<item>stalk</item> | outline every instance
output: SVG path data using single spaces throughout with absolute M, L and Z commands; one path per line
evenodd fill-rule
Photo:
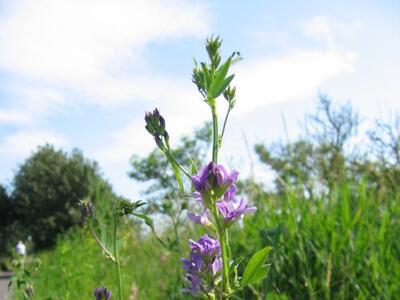
M 117 220 L 115 220 L 114 229 L 114 253 L 115 261 L 117 269 L 118 275 L 118 282 L 119 296 L 119 300 L 123 300 L 123 296 L 122 277 L 120 264 L 118 252 L 117 247 Z
M 229 105 L 224 121 L 222 130 L 220 140 L 221 143 L 224 135 L 227 122 L 231 109 L 231 106 Z
M 213 148 L 212 159 L 214 163 L 217 163 L 218 159 L 219 142 L 218 123 L 218 118 L 217 113 L 216 106 L 214 103 L 211 107 L 212 112 L 213 128 Z
M 231 292 L 230 284 L 229 279 L 229 261 L 228 246 L 229 248 L 228 242 L 227 229 L 223 229 L 220 233 L 220 243 L 221 247 L 222 265 L 223 270 L 222 271 L 223 279 L 222 277 L 223 287 L 224 287 L 223 292 L 224 292 L 229 295 Z M 228 295 L 226 299 L 230 298 L 229 297 Z
M 222 294 L 221 296 L 225 299 L 223 295 L 225 293 L 229 295 L 231 291 L 229 279 L 229 254 L 228 247 L 229 249 L 228 240 L 228 234 L 227 229 L 222 228 L 219 224 L 218 219 L 218 211 L 215 206 L 215 217 L 218 223 L 218 231 L 219 239 L 221 247 L 222 265 Z M 218 160 L 219 142 L 218 121 L 217 111 L 215 104 L 213 100 L 211 107 L 212 112 L 213 128 L 213 152 L 212 159 L 215 164 Z

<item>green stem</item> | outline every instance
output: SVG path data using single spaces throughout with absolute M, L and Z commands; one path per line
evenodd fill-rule
M 224 297 L 223 293 L 229 295 L 231 291 L 229 279 L 229 254 L 228 235 L 227 230 L 220 225 L 218 221 L 218 211 L 216 207 L 215 208 L 214 215 L 217 222 L 220 243 L 221 247 L 222 265 L 222 283 L 221 281 L 222 286 L 222 298 L 225 299 L 229 298 L 229 296 Z M 209 101 L 212 103 L 211 108 L 212 112 L 213 128 L 213 154 L 212 159 L 215 164 L 218 160 L 219 142 L 218 121 L 216 106 L 214 101 Z M 225 128 L 226 121 L 224 126 Z
M 114 227 L 114 253 L 115 261 L 117 269 L 118 275 L 118 282 L 119 296 L 119 300 L 123 300 L 123 293 L 122 280 L 122 276 L 119 258 L 117 247 L 117 220 L 115 220 Z
M 217 113 L 216 106 L 214 103 L 211 107 L 212 112 L 213 128 L 213 148 L 212 159 L 214 163 L 217 163 L 218 159 L 219 142 L 218 123 L 218 118 Z
M 91 225 L 92 224 L 89 224 L 89 228 L 91 233 L 95 239 L 98 244 L 102 249 L 108 258 L 110 258 L 115 264 L 115 257 L 111 254 L 98 237 Z
M 222 139 L 224 135 L 227 122 L 231 109 L 231 108 L 230 104 L 229 107 L 225 117 L 222 130 L 220 140 L 221 143 L 222 141 Z
M 228 242 L 227 229 L 223 229 L 220 233 L 221 254 L 222 258 L 222 269 L 223 267 L 222 274 L 223 292 L 224 292 L 229 295 L 231 292 L 230 284 L 229 279 L 229 253 L 228 246 L 229 248 Z M 223 298 L 227 300 L 229 296 L 228 295 L 227 298 Z

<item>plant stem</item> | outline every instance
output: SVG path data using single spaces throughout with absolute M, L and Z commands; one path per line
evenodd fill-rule
M 224 135 L 227 122 L 231 109 L 231 108 L 230 104 L 229 107 L 225 117 L 222 130 L 220 140 L 221 143 L 222 141 L 222 139 Z
M 102 249 L 108 258 L 110 258 L 115 264 L 115 257 L 111 254 L 98 237 L 91 225 L 92 224 L 89 224 L 89 228 L 91 233 L 95 239 L 98 244 Z
M 116 220 L 115 219 L 114 226 L 114 253 L 115 261 L 117 269 L 118 275 L 118 280 L 119 296 L 119 300 L 123 300 L 123 296 L 122 277 L 121 270 L 118 252 L 117 247 L 117 225 L 118 221 Z
M 226 294 L 230 294 L 231 292 L 230 284 L 229 279 L 229 257 L 227 229 L 223 229 L 220 233 L 220 243 L 221 247 L 222 265 L 223 270 L 222 271 L 222 276 L 223 290 Z M 223 298 L 226 299 L 228 298 Z
M 217 114 L 216 105 L 214 104 L 212 105 L 211 106 L 212 113 L 213 127 L 213 148 L 212 159 L 214 163 L 217 163 L 218 159 L 219 142 L 218 123 L 218 118 Z
M 218 227 L 218 231 L 219 239 L 221 247 L 222 265 L 222 288 L 221 295 L 223 299 L 226 299 L 229 297 L 225 298 L 224 293 L 230 295 L 231 291 L 229 279 L 229 255 L 228 234 L 227 230 L 220 225 L 218 221 L 218 209 L 215 207 L 214 215 L 216 219 Z M 213 125 L 213 154 L 212 159 L 215 164 L 218 160 L 219 142 L 218 121 L 217 111 L 215 103 L 213 100 L 211 105 Z

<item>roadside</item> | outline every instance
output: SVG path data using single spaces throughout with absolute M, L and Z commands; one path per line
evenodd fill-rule
M 0 272 L 0 300 L 10 300 L 12 299 L 11 292 L 8 288 L 8 284 L 12 275 L 12 273 L 10 272 Z

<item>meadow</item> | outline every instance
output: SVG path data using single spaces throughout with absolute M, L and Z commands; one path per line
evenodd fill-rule
M 266 245 L 270 245 L 274 248 L 268 260 L 270 271 L 266 280 L 243 291 L 236 299 L 396 299 L 400 291 L 400 241 L 398 237 L 400 230 L 400 194 L 389 197 L 369 189 L 361 182 L 349 182 L 344 186 L 336 188 L 329 197 L 305 198 L 290 193 L 280 196 L 270 196 L 262 192 L 253 192 L 253 200 L 259 208 L 256 214 L 233 229 L 231 249 L 235 253 L 249 253 Z M 118 289 L 111 263 L 105 262 L 95 242 L 84 229 L 74 230 L 59 240 L 54 250 L 39 254 L 42 263 L 33 280 L 36 292 L 35 299 L 91 299 L 91 287 L 101 283 L 113 290 Z M 186 299 L 188 295 L 184 295 L 179 291 L 184 287 L 179 254 L 165 250 L 151 234 L 140 235 L 138 225 L 124 224 L 123 244 L 121 254 L 123 258 L 123 275 L 126 283 L 125 294 L 131 294 L 131 299 Z M 194 228 L 183 226 L 179 229 L 184 236 L 190 236 Z

